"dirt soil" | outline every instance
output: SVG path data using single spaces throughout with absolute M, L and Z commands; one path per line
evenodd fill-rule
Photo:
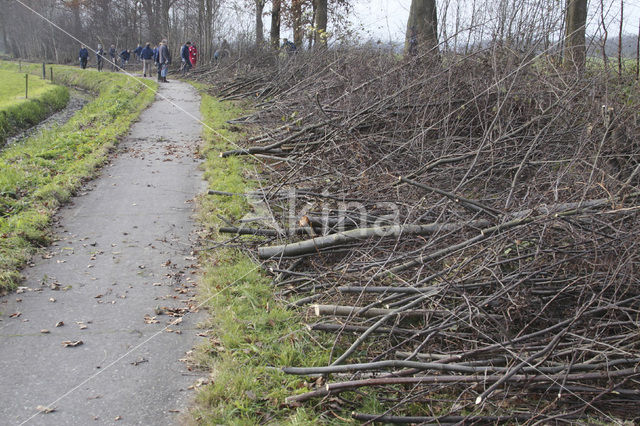
M 97 180 L 57 214 L 55 229 L 58 241 L 25 270 L 26 280 L 18 292 L 0 299 L 0 423 L 46 425 L 128 424 L 162 425 L 175 423 L 193 395 L 188 389 L 202 374 L 190 371 L 181 359 L 199 341 L 197 323 L 202 319 L 195 311 L 198 303 L 194 300 L 196 280 L 194 197 L 205 188 L 195 155 L 201 134 L 198 94 L 189 84 L 173 81 L 161 86 L 155 102 L 141 116 Z

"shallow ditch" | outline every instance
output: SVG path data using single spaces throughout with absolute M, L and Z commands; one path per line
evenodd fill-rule
M 74 114 L 87 104 L 91 99 L 91 93 L 83 90 L 73 88 L 69 88 L 69 101 L 66 107 L 59 111 L 52 114 L 38 124 L 27 129 L 7 139 L 6 143 L 0 150 L 12 145 L 19 143 L 25 139 L 43 131 L 48 130 L 55 126 L 59 126 L 63 125 L 72 118 Z

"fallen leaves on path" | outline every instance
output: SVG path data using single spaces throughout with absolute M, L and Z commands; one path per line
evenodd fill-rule
M 60 327 L 64 326 L 64 322 L 62 321 L 60 321 L 56 323 L 55 327 Z
M 78 340 L 76 341 L 63 341 L 62 344 L 65 347 L 75 347 L 79 346 L 83 344 L 83 342 L 82 340 Z
M 56 411 L 56 408 L 54 407 L 50 407 L 39 405 L 36 408 L 38 411 L 44 414 L 52 413 L 52 412 Z
M 154 324 L 159 323 L 159 319 L 158 321 L 155 316 L 151 316 L 147 314 L 144 316 L 144 320 L 145 324 Z
M 20 317 L 22 313 L 20 312 L 16 312 L 14 313 L 10 315 L 9 314 L 9 318 L 16 318 Z

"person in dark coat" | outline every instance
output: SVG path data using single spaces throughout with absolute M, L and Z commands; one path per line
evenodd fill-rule
M 110 57 L 111 61 L 112 71 L 115 71 L 117 68 L 116 54 L 117 54 L 116 50 L 115 45 L 112 44 L 110 47 L 109 52 Z
M 130 58 L 130 51 L 126 49 L 124 49 L 120 54 L 121 62 L 121 66 L 122 70 L 125 70 L 126 65 L 128 62 Z
M 168 72 L 168 68 L 171 62 L 171 55 L 166 40 L 162 40 L 162 41 L 159 47 L 159 56 L 158 60 L 160 65 L 160 81 L 166 83 L 168 82 L 166 78 Z
M 191 41 L 187 41 L 181 48 L 180 54 L 181 58 L 181 69 L 183 77 L 189 70 L 190 70 L 191 66 L 189 51 L 191 45 Z
M 105 53 L 103 48 L 101 44 L 98 44 L 98 46 L 96 50 L 96 66 L 98 71 L 101 71 L 103 67 L 104 57 Z
M 79 51 L 79 57 L 80 65 L 82 69 L 86 69 L 87 64 L 89 55 L 89 53 L 87 49 L 84 45 L 81 45 L 81 47 Z
M 147 73 L 150 77 L 152 74 L 151 67 L 151 63 L 154 58 L 154 52 L 151 48 L 149 43 L 147 42 L 143 48 L 140 53 L 140 57 L 143 63 L 143 76 L 147 78 Z
M 157 77 L 158 81 L 161 81 L 161 75 L 160 77 L 161 71 L 161 67 L 159 61 L 159 45 L 155 45 L 153 51 L 153 59 L 155 66 L 156 64 L 157 72 Z
M 290 41 L 286 38 L 283 39 L 282 49 L 289 55 L 296 53 L 297 49 L 295 43 Z
M 141 58 L 141 53 L 143 49 L 143 48 L 139 43 L 136 48 L 133 52 L 137 60 L 139 61 L 143 58 Z

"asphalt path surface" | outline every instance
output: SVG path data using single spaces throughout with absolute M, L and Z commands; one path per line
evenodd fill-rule
M 159 425 L 176 423 L 194 394 L 189 389 L 201 375 L 191 371 L 182 359 L 199 340 L 197 303 L 194 299 L 196 281 L 194 197 L 204 189 L 196 153 L 201 134 L 201 124 L 189 115 L 199 117 L 199 94 L 186 83 L 172 81 L 160 86 L 156 100 L 140 117 L 96 179 L 56 215 L 54 229 L 58 239 L 46 252 L 36 257 L 24 272 L 26 280 L 18 291 L 0 299 L 0 424 L 58 425 L 127 424 Z

